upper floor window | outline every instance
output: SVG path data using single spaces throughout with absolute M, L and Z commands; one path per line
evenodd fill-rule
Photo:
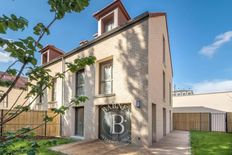
M 84 75 L 84 69 L 80 70 L 76 73 L 76 96 L 84 96 L 85 94 L 84 88 L 85 84 Z
M 166 62 L 166 43 L 164 35 L 163 37 L 163 62 L 164 66 Z
M 112 94 L 113 90 L 113 70 L 112 66 L 113 62 L 112 60 L 108 60 L 110 61 L 102 62 L 100 65 L 100 94 Z
M 163 99 L 165 102 L 166 98 L 166 76 L 164 70 L 163 72 Z
M 8 96 L 6 96 L 2 102 L 1 101 L 0 105 L 3 105 L 1 106 L 7 108 L 8 106 Z M 2 97 L 4 93 L 2 92 L 0 92 L 0 97 Z
M 51 101 L 56 101 L 56 80 L 55 78 L 52 82 L 51 95 Z
M 106 17 L 102 19 L 102 24 L 103 32 L 107 32 L 113 29 L 114 27 L 114 18 L 113 13 L 111 14 Z
M 169 84 L 169 102 L 171 106 L 172 104 L 172 86 L 170 82 Z

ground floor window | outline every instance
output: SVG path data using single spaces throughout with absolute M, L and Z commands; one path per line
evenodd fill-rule
M 84 134 L 84 107 L 79 107 L 75 108 L 75 135 L 78 136 L 82 136 L 83 138 Z

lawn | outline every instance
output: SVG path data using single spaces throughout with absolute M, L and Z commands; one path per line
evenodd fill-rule
M 49 150 L 49 146 L 50 147 L 58 145 L 70 143 L 75 141 L 75 140 L 68 138 L 59 138 L 55 139 L 50 139 L 40 140 L 36 140 L 39 146 L 37 154 L 42 155 L 58 155 L 60 154 Z M 19 142 L 13 143 L 15 144 L 11 147 L 6 149 L 14 150 L 18 150 L 18 148 L 22 148 L 26 147 L 27 150 L 29 148 L 29 144 L 30 144 L 28 140 L 24 140 Z
M 191 151 L 193 155 L 232 155 L 232 134 L 227 133 L 209 132 L 191 131 L 191 147 L 192 147 Z

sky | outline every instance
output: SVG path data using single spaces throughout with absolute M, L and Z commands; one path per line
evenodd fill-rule
M 141 0 L 122 0 L 125 7 L 132 18 L 137 16 L 146 11 L 153 12 L 166 12 L 168 17 L 168 24 L 174 74 L 173 78 L 176 89 L 193 89 L 197 93 L 217 92 L 226 91 L 232 91 L 232 12 L 231 8 L 232 4 L 232 0 Z M 73 13 L 66 15 L 64 19 L 55 23 L 51 29 L 51 35 L 44 37 L 42 41 L 43 45 L 52 44 L 66 52 L 68 52 L 78 46 L 81 40 L 92 40 L 94 35 L 97 31 L 97 22 L 91 15 L 113 1 L 114 0 L 91 0 L 89 5 L 85 10 L 80 13 Z M 46 0 L 0 0 L 0 15 L 4 15 L 16 14 L 24 17 L 29 20 L 29 26 L 27 30 L 17 33 L 10 31 L 5 35 L 0 35 L 0 37 L 11 39 L 23 38 L 33 34 L 32 27 L 39 22 L 48 23 L 53 18 L 53 14 L 49 12 L 49 6 Z M 14 60 L 7 55 L 1 47 L 0 49 L 0 70 L 4 70 Z M 35 56 L 40 59 L 39 53 Z

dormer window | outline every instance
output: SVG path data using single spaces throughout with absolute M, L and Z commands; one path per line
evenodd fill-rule
M 97 19 L 98 23 L 98 36 L 115 28 L 124 24 L 130 20 L 130 17 L 128 13 L 120 0 L 116 0 L 110 4 L 106 7 L 95 13 L 94 14 L 93 16 Z
M 48 52 L 47 52 L 43 54 L 42 59 L 42 64 L 46 64 L 48 61 Z
M 113 13 L 103 19 L 102 22 L 102 24 L 103 32 L 107 32 L 113 29 L 114 27 L 114 14 Z
M 42 65 L 43 65 L 57 58 L 62 56 L 63 54 L 64 56 L 64 52 L 52 45 L 49 45 L 44 48 L 40 50 L 41 56 L 41 61 Z

